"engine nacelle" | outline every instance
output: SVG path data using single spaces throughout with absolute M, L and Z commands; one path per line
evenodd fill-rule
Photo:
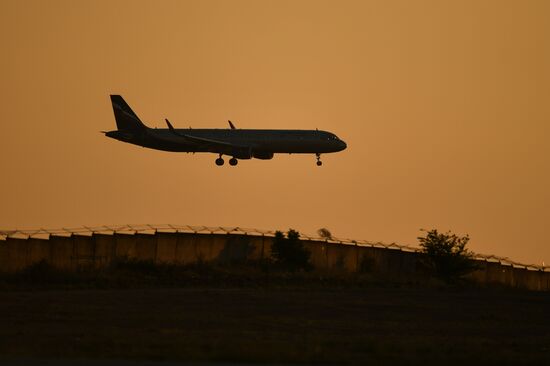
M 252 157 L 249 153 L 243 152 L 240 152 L 236 153 L 230 154 L 234 157 L 240 160 L 242 160 L 251 159 Z
M 253 157 L 257 159 L 268 160 L 272 159 L 274 157 L 274 153 L 270 152 L 257 151 L 253 151 Z

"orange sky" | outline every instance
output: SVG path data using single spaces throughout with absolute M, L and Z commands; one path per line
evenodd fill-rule
M 276 229 L 294 228 L 310 234 L 327 226 L 335 236 L 414 244 L 421 228 L 436 228 L 471 235 L 470 249 L 482 253 L 492 253 L 535 264 L 550 263 L 550 242 L 547 229 L 550 218 L 550 1 L 315 1 L 1 1 L 0 6 L 0 131 L 1 193 L 0 228 L 48 227 L 136 223 L 163 223 L 236 226 Z M 348 143 L 347 151 L 323 156 L 324 166 L 317 168 L 314 156 L 280 155 L 271 161 L 243 161 L 236 167 L 216 167 L 213 154 L 190 155 L 149 150 L 107 139 L 98 131 L 115 129 L 109 94 L 119 92 L 150 127 L 164 127 L 165 116 L 178 127 L 226 127 L 229 118 L 240 128 L 317 128 L 332 131 Z

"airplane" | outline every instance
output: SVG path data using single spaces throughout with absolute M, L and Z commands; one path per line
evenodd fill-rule
M 238 129 L 230 120 L 228 129 L 177 129 L 166 119 L 167 128 L 161 129 L 148 127 L 144 124 L 120 95 L 110 95 L 112 105 L 117 126 L 117 130 L 109 131 L 101 131 L 106 136 L 124 142 L 153 149 L 174 152 L 189 152 L 194 153 L 203 152 L 214 153 L 220 156 L 214 161 L 218 167 L 224 165 L 223 155 L 231 156 L 229 163 L 232 167 L 237 165 L 239 160 L 255 158 L 266 160 L 272 159 L 276 153 L 302 154 L 316 154 L 317 166 L 323 165 L 320 159 L 321 153 L 329 153 L 342 151 L 347 147 L 346 143 L 330 132 L 317 130 L 282 130 L 254 129 Z

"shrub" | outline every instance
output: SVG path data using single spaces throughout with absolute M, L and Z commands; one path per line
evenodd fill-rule
M 303 245 L 299 239 L 299 234 L 296 230 L 289 229 L 286 239 L 281 231 L 276 231 L 274 242 L 272 246 L 272 257 L 276 265 L 283 269 L 294 271 L 302 269 L 307 270 L 311 268 L 309 261 L 311 253 Z
M 418 237 L 419 242 L 425 257 L 424 262 L 432 274 L 448 283 L 454 282 L 463 276 L 476 269 L 477 267 L 473 259 L 473 253 L 469 251 L 465 248 L 469 240 L 469 236 L 460 237 L 450 232 L 444 233 L 440 233 L 435 229 L 427 232 L 425 237 Z

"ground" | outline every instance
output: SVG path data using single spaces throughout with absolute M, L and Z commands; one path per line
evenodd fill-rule
M 138 360 L 228 363 L 237 362 L 266 363 L 313 363 L 364 364 L 372 360 L 376 364 L 461 364 L 465 362 L 511 364 L 550 364 L 550 294 L 510 290 L 437 288 L 397 288 L 375 286 L 361 289 L 315 288 L 248 288 L 162 289 L 6 290 L 0 292 L 0 361 L 27 360 Z

